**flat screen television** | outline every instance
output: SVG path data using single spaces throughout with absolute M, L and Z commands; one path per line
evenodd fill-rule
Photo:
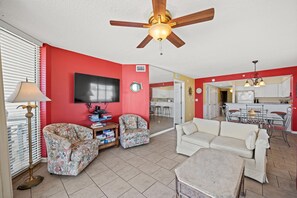
M 120 81 L 119 79 L 96 76 L 78 73 L 74 73 L 74 84 L 75 82 L 74 89 L 74 102 L 77 103 L 100 103 L 119 102 L 120 100 Z

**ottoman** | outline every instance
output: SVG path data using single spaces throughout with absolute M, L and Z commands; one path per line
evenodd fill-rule
M 211 197 L 230 198 L 239 197 L 241 186 L 244 193 L 244 161 L 242 158 L 230 153 L 213 149 L 200 149 L 183 163 L 175 169 L 176 179 L 176 187 L 177 197 L 187 197 L 196 198 L 194 197 L 205 198 Z

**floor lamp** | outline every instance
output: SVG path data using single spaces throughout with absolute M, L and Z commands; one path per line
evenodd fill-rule
M 27 105 L 21 105 L 16 108 L 22 107 L 23 109 L 27 109 L 27 113 L 25 115 L 28 121 L 28 129 L 29 151 L 29 178 L 22 183 L 17 189 L 20 190 L 24 190 L 29 189 L 32 187 L 36 186 L 42 182 L 44 178 L 41 176 L 33 176 L 33 171 L 34 165 L 33 167 L 32 152 L 32 144 L 31 123 L 31 119 L 33 116 L 32 109 L 36 108 L 37 106 L 35 102 L 44 101 L 50 101 L 50 99 L 43 95 L 43 94 L 39 89 L 36 84 L 32 82 L 28 82 L 27 78 L 25 82 L 19 82 L 16 87 L 13 93 L 8 97 L 6 101 L 9 102 L 14 103 L 27 102 Z M 35 104 L 31 104 L 30 102 L 34 102 L 34 103 Z

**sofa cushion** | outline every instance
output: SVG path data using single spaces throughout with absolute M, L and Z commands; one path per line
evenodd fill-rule
M 203 132 L 208 133 L 213 135 L 218 136 L 220 128 L 220 122 L 215 120 L 210 120 L 195 118 L 193 118 L 193 121 L 196 125 L 199 132 Z
M 235 154 L 245 158 L 252 158 L 253 156 L 253 151 L 247 149 L 246 144 L 245 146 L 245 141 L 243 140 L 238 139 L 229 137 L 218 136 L 214 138 L 210 144 L 210 148 L 227 151 Z
M 193 134 L 189 135 L 183 135 L 182 137 L 182 141 L 183 141 L 200 146 L 202 147 L 209 148 L 210 142 L 217 136 L 208 133 L 200 132 L 194 132 Z
M 183 130 L 186 135 L 189 135 L 193 133 L 198 131 L 196 125 L 193 123 L 187 123 L 189 124 L 185 124 L 183 127 Z
M 258 126 L 256 125 L 250 124 L 246 124 L 230 122 L 222 121 L 221 123 L 221 127 L 220 136 L 223 136 L 236 138 L 241 140 L 245 140 L 248 135 L 249 135 L 250 131 L 254 131 L 258 132 Z
M 256 137 L 256 133 L 255 131 L 251 131 L 247 137 L 246 136 L 245 142 L 247 149 L 252 150 L 256 149 L 255 148 Z

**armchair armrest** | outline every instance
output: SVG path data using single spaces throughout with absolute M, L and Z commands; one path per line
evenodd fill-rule
M 125 125 L 122 119 L 120 117 L 119 120 L 119 126 L 120 134 L 126 133 L 125 132 L 126 130 Z
M 79 139 L 82 140 L 89 140 L 93 139 L 93 130 L 89 128 L 73 124 L 72 124 L 76 132 Z
M 143 117 L 138 116 L 138 128 L 143 129 L 147 129 L 148 128 L 147 123 L 147 121 L 142 118 Z
M 48 160 L 54 161 L 58 159 L 56 158 L 59 157 L 65 161 L 70 161 L 71 149 L 71 142 L 67 139 L 59 136 L 53 133 L 52 133 L 45 131 L 44 130 L 44 135 L 46 143 L 48 155 Z

